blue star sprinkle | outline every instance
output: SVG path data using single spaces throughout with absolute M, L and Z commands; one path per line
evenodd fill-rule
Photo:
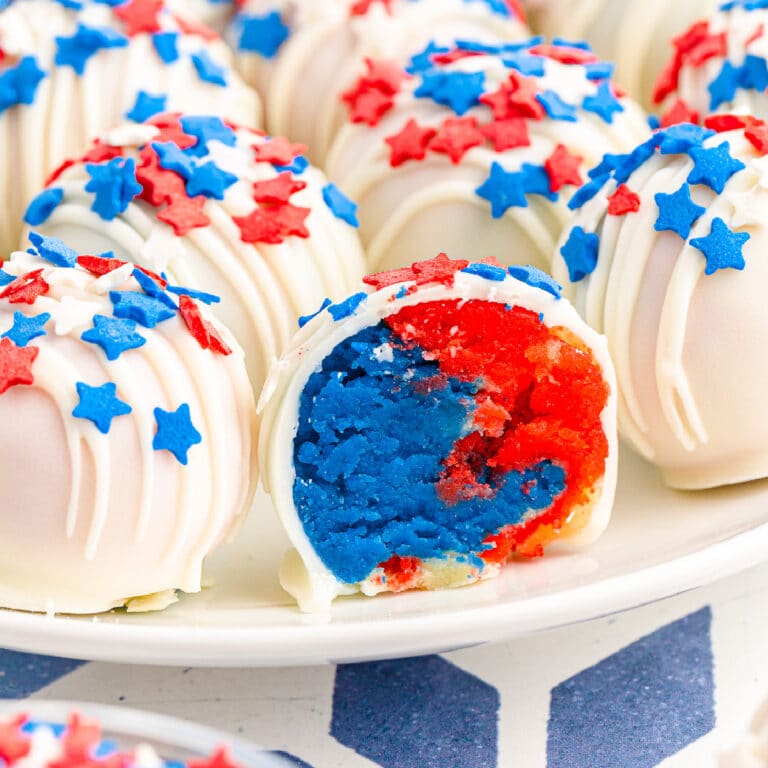
M 606 182 L 606 177 L 601 177 L 592 180 L 580 187 L 569 201 L 567 206 L 571 210 L 578 210 L 595 197 L 601 190 L 604 186 Z
M 77 252 L 67 246 L 59 239 L 50 237 L 46 237 L 36 232 L 30 232 L 29 239 L 36 250 L 37 255 L 57 266 L 61 267 L 72 268 L 76 265 L 78 256 Z
M 548 89 L 536 95 L 536 98 L 551 119 L 572 122 L 577 122 L 577 117 L 576 108 L 563 100 L 555 91 Z
M 45 78 L 46 74 L 38 65 L 35 56 L 24 56 L 16 66 L 6 69 L 0 76 L 0 115 L 9 108 L 18 104 L 33 104 L 39 83 Z
M 56 187 L 51 187 L 37 195 L 30 203 L 24 215 L 24 222 L 31 226 L 37 226 L 46 222 L 52 213 L 61 202 L 63 198 L 63 189 Z
M 100 50 L 119 47 L 124 47 L 128 45 L 128 39 L 113 29 L 89 27 L 83 24 L 78 24 L 76 33 L 70 37 L 56 37 L 57 50 L 54 61 L 57 66 L 71 66 L 78 75 L 83 75 L 89 59 Z
M 492 218 L 501 218 L 510 207 L 527 207 L 528 203 L 525 194 L 525 176 L 519 172 L 507 172 L 499 163 L 494 161 L 491 166 L 490 175 L 482 185 L 476 189 L 476 194 L 491 202 Z
M 359 222 L 356 214 L 358 206 L 351 200 L 333 183 L 329 183 L 323 188 L 322 192 L 323 200 L 335 217 L 354 227 L 359 227 Z
M 218 117 L 212 116 L 185 116 L 180 119 L 181 126 L 185 133 L 196 138 L 198 142 L 186 150 L 187 154 L 201 157 L 208 154 L 208 142 L 217 141 L 227 146 L 236 146 L 236 133 Z
M 288 171 L 295 175 L 299 175 L 303 174 L 309 166 L 309 161 L 304 156 L 300 155 L 295 157 L 291 164 L 281 166 L 273 164 L 273 167 L 279 172 Z
M 298 327 L 302 328 L 308 323 L 316 317 L 320 315 L 325 309 L 331 306 L 332 302 L 329 298 L 325 298 L 322 303 L 319 309 L 313 313 L 305 316 L 300 316 L 298 320 Z
M 521 172 L 523 176 L 523 186 L 525 194 L 537 194 L 545 197 L 551 201 L 556 201 L 559 197 L 558 193 L 554 193 L 551 189 L 549 176 L 544 166 L 539 166 L 526 163 L 522 163 Z
M 199 195 L 223 201 L 225 191 L 237 181 L 238 177 L 221 169 L 213 162 L 207 162 L 194 168 L 192 177 L 187 181 L 186 188 L 189 198 Z
M 290 29 L 283 21 L 279 12 L 275 10 L 261 16 L 241 15 L 239 19 L 240 29 L 239 50 L 256 53 L 268 59 L 274 58 L 283 44 L 290 37 Z
M 600 116 L 605 122 L 610 124 L 613 122 L 614 114 L 623 112 L 624 108 L 618 100 L 614 96 L 608 83 L 603 81 L 599 86 L 595 95 L 585 97 L 582 104 L 583 109 L 594 113 Z
M 593 233 L 587 233 L 581 226 L 576 226 L 571 231 L 567 241 L 560 251 L 568 269 L 571 282 L 578 282 L 594 271 L 597 265 L 599 245 L 599 237 Z
M 730 268 L 741 270 L 745 267 L 742 251 L 743 246 L 750 238 L 749 232 L 737 233 L 730 229 L 721 218 L 717 217 L 712 222 L 710 234 L 705 237 L 695 238 L 690 241 L 691 245 L 699 250 L 704 254 L 706 261 L 705 274 L 710 275 L 720 269 Z
M 367 298 L 368 294 L 364 292 L 360 292 L 354 294 L 344 301 L 339 303 L 328 306 L 328 311 L 336 322 L 352 315 L 363 301 Z
M 605 79 L 611 79 L 613 76 L 615 68 L 614 64 L 610 62 L 593 62 L 583 65 L 586 72 L 586 75 L 589 80 L 597 81 Z
M 695 147 L 688 151 L 695 164 L 693 169 L 688 177 L 688 182 L 692 184 L 705 184 L 718 193 L 722 192 L 726 183 L 732 175 L 746 167 L 744 163 L 731 156 L 729 142 L 726 141 L 713 148 Z
M 14 276 L 9 274 L 3 270 L 0 269 L 0 287 L 3 287 L 13 282 L 17 278 Z
M 764 58 L 747 54 L 739 71 L 739 86 L 744 89 L 764 92 L 768 87 L 768 64 Z
M 133 320 L 121 319 L 96 314 L 93 319 L 94 324 L 92 328 L 84 332 L 81 336 L 82 340 L 102 347 L 109 360 L 115 360 L 125 351 L 141 347 L 146 343 L 146 339 L 136 332 L 136 324 Z
M 141 90 L 137 94 L 134 106 L 124 115 L 130 120 L 134 122 L 143 122 L 157 114 L 165 112 L 167 104 L 167 97 L 164 95 L 153 95 Z
M 133 291 L 111 291 L 110 298 L 114 305 L 114 317 L 133 321 L 147 328 L 153 328 L 159 323 L 176 316 L 176 310 L 168 307 L 166 303 L 157 298 Z
M 514 69 L 524 76 L 543 77 L 545 74 L 545 58 L 533 55 L 523 52 L 516 52 L 505 55 L 502 59 L 503 64 L 508 68 Z
M 153 34 L 152 41 L 156 51 L 164 63 L 171 64 L 175 62 L 179 59 L 178 46 L 178 32 L 168 31 L 166 32 L 160 32 Z
M 131 158 L 126 159 L 120 157 L 112 159 L 105 163 L 87 163 L 85 167 L 90 177 L 90 181 L 85 185 L 85 190 L 96 194 L 91 209 L 95 212 L 105 221 L 110 221 L 127 209 L 130 204 L 142 191 L 142 186 L 137 182 L 135 172 L 135 161 Z
M 511 276 L 533 287 L 546 291 L 559 300 L 562 296 L 562 286 L 555 281 L 551 276 L 540 270 L 532 266 L 512 266 L 507 270 Z
M 131 413 L 132 409 L 128 404 L 118 399 L 116 395 L 116 385 L 112 383 L 106 383 L 99 387 L 93 387 L 81 382 L 76 382 L 76 388 L 80 399 L 79 403 L 72 412 L 73 417 L 91 420 L 102 434 L 109 434 L 112 420 L 116 417 Z
M 173 171 L 180 175 L 184 180 L 189 180 L 194 173 L 194 162 L 190 155 L 181 150 L 177 145 L 171 142 L 153 142 L 151 146 L 157 152 L 159 165 L 164 169 Z
M 450 108 L 459 116 L 463 115 L 472 107 L 479 104 L 479 97 L 483 94 L 485 85 L 485 74 L 481 72 L 475 73 L 453 72 L 426 72 L 422 77 L 422 83 L 413 94 L 418 98 L 430 98 L 437 103 Z
M 729 61 L 725 59 L 720 72 L 714 80 L 709 84 L 708 89 L 710 96 L 710 111 L 714 111 L 724 103 L 732 101 L 736 93 L 739 81 L 740 73 L 740 68 L 736 67 Z
M 686 153 L 693 147 L 701 146 L 704 141 L 714 135 L 714 131 L 696 125 L 683 123 L 660 131 L 656 134 L 661 155 Z
M 437 45 L 434 41 L 430 41 L 422 51 L 412 56 L 409 65 L 405 70 L 410 74 L 415 74 L 430 70 L 434 65 L 432 59 L 433 55 L 447 53 L 451 50 L 449 48 Z
M 133 271 L 132 275 L 146 294 L 158 300 L 171 310 L 177 311 L 178 309 L 172 298 L 168 296 L 158 283 L 148 275 L 137 268 Z
M 225 75 L 226 71 L 224 67 L 216 63 L 211 57 L 207 50 L 202 49 L 196 53 L 192 54 L 191 58 L 200 79 L 215 85 L 224 87 L 228 84 Z
M 169 285 L 165 288 L 168 292 L 178 295 L 185 295 L 191 298 L 206 304 L 212 304 L 219 303 L 222 299 L 216 295 L 195 290 L 187 287 L 179 286 L 173 286 Z
M 164 450 L 170 451 L 182 465 L 187 465 L 188 460 L 187 453 L 192 446 L 203 442 L 200 434 L 195 428 L 191 420 L 189 404 L 184 403 L 174 412 L 169 412 L 159 408 L 153 409 L 157 426 L 157 431 L 153 441 L 153 449 L 157 451 Z
M 482 263 L 473 263 L 462 270 L 462 272 L 478 276 L 491 281 L 502 282 L 505 278 L 507 273 L 504 268 L 492 264 Z
M 654 225 L 655 231 L 674 231 L 685 241 L 688 237 L 693 225 L 705 212 L 705 208 L 694 203 L 690 195 L 690 187 L 684 183 L 674 194 L 657 193 L 654 198 L 659 210 L 659 215 Z
M 23 313 L 16 311 L 13 317 L 13 325 L 9 330 L 2 334 L 2 338 L 9 338 L 19 347 L 24 347 L 33 339 L 47 334 L 43 327 L 47 323 L 51 316 L 49 313 L 44 313 L 34 316 L 27 317 Z

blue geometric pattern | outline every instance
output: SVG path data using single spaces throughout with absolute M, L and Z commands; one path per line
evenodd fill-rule
M 344 665 L 337 668 L 333 698 L 332 736 L 344 745 L 385 768 L 495 768 L 497 764 L 498 718 L 500 698 L 496 689 L 438 656 L 422 658 Z
M 547 768 L 572 768 L 576 766 L 594 768 L 651 768 L 710 732 L 715 727 L 713 660 L 711 637 L 711 609 L 707 607 L 650 634 L 552 689 L 547 750 Z
M 28 697 L 60 679 L 82 666 L 86 662 L 55 658 L 0 649 L 0 698 L 21 699 Z

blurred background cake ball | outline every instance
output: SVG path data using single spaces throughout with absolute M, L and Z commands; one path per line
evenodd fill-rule
M 325 0 L 318 2 L 303 0 L 245 0 L 229 34 L 230 42 L 239 50 L 239 64 L 247 80 L 257 85 L 267 104 L 267 126 L 270 131 L 307 144 L 311 159 L 321 164 L 336 131 L 345 119 L 339 96 L 356 79 L 361 62 L 367 57 L 401 60 L 430 41 L 441 43 L 460 37 L 496 42 L 523 39 L 527 32 L 517 0 Z
M 618 379 L 620 432 L 640 453 L 660 467 L 667 483 L 674 487 L 696 489 L 768 477 L 768 440 L 764 426 L 768 417 L 768 370 L 760 360 L 768 340 L 768 305 L 764 297 L 768 271 L 768 127 L 758 119 L 720 116 L 708 120 L 708 128 L 683 123 L 660 131 L 628 155 L 606 157 L 571 203 L 580 211 L 564 237 L 553 271 L 588 323 L 607 336 Z
M 59 241 L 31 233 L 32 253 L 16 253 L 0 270 L 0 596 L 3 608 L 91 614 L 127 604 L 134 609 L 163 607 L 174 600 L 173 590 L 200 591 L 203 558 L 227 535 L 247 511 L 255 489 L 255 407 L 242 352 L 231 334 L 212 317 L 190 289 L 179 291 L 162 278 L 107 255 L 80 255 Z
M 330 178 L 358 203 L 361 231 L 371 270 L 408 265 L 424 253 L 448 247 L 458 259 L 484 253 L 505 263 L 530 264 L 548 270 L 555 244 L 570 216 L 566 202 L 586 177 L 586 170 L 606 152 L 626 152 L 650 133 L 642 108 L 616 90 L 610 78 L 612 68 L 582 45 L 545 44 L 534 38 L 522 43 L 491 45 L 464 40 L 448 46 L 429 46 L 404 67 L 388 60 L 366 60 L 355 83 L 342 94 L 348 116 L 329 153 L 326 168 Z
M 761 2 L 725 2 L 711 15 L 695 23 L 674 41 L 674 51 L 657 82 L 654 97 L 664 114 L 664 124 L 686 121 L 697 122 L 710 113 L 741 113 L 768 119 L 768 4 Z
M 75 4 L 52 0 L 17 0 L 0 12 L 0 206 L 0 250 L 9 251 L 17 245 L 25 206 L 43 184 L 49 172 L 66 158 L 82 152 L 90 139 L 128 119 L 140 121 L 160 111 L 198 109 L 254 126 L 260 119 L 259 99 L 231 67 L 231 51 L 207 29 L 189 31 L 186 23 L 169 12 L 160 1 L 129 0 L 121 4 L 84 0 Z
M 228 22 L 234 14 L 238 0 L 166 0 L 167 7 L 187 20 L 194 20 L 211 28 L 219 33 L 223 32 Z
M 167 275 L 176 283 L 198 287 L 214 296 L 208 299 L 243 346 L 254 387 L 259 391 L 270 363 L 294 333 L 298 317 L 315 311 L 324 299 L 346 295 L 364 274 L 364 260 L 357 231 L 356 206 L 302 156 L 303 147 L 281 138 L 271 138 L 246 128 L 236 128 L 214 116 L 162 115 L 141 126 L 126 125 L 105 135 L 77 160 L 65 163 L 44 192 L 35 198 L 26 213 L 26 223 L 44 233 L 56 236 L 83 250 L 112 251 L 118 257 Z
M 583 0 L 530 0 L 526 4 L 533 30 L 549 36 L 588 40 L 600 56 L 616 63 L 616 81 L 646 108 L 651 108 L 655 83 L 670 55 L 672 39 L 683 32 L 696 20 L 715 10 L 720 0 Z

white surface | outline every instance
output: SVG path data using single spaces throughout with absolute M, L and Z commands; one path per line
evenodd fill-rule
M 604 537 L 592 548 L 578 555 L 556 555 L 507 567 L 500 579 L 454 591 L 339 600 L 328 617 L 302 616 L 277 584 L 277 568 L 287 544 L 264 497 L 257 497 L 257 508 L 236 543 L 223 548 L 211 562 L 210 573 L 216 585 L 196 596 L 183 596 L 179 603 L 163 613 L 128 615 L 118 612 L 97 617 L 52 617 L 8 611 L 0 611 L 0 636 L 5 647 L 74 657 L 151 664 L 214 666 L 264 666 L 297 665 L 413 655 L 520 637 L 532 632 L 595 618 L 688 590 L 768 560 L 768 481 L 698 494 L 671 491 L 662 486 L 654 470 L 625 450 L 621 462 L 619 489 L 613 519 Z

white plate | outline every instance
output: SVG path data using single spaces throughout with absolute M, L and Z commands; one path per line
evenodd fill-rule
M 605 535 L 594 546 L 578 554 L 550 554 L 539 560 L 508 565 L 499 579 L 452 591 L 338 600 L 330 617 L 302 616 L 277 584 L 276 571 L 287 543 L 264 496 L 257 499 L 257 508 L 235 543 L 225 547 L 210 561 L 209 573 L 215 585 L 199 594 L 183 596 L 178 604 L 161 613 L 128 615 L 120 611 L 93 617 L 54 617 L 0 610 L 0 641 L 4 647 L 85 659 L 173 665 L 224 666 L 284 666 L 417 655 L 505 639 L 617 612 L 700 586 L 768 560 L 768 481 L 709 492 L 681 493 L 664 488 L 654 470 L 625 449 L 620 465 L 620 485 L 612 521 Z

